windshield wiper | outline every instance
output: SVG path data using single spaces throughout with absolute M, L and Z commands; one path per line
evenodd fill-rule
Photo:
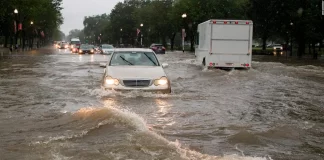
M 128 63 L 130 64 L 128 65 L 135 65 L 133 64 L 132 63 L 128 61 L 124 58 L 120 56 L 119 56 L 122 60 Z
M 145 52 L 144 54 L 156 67 L 157 65 Z

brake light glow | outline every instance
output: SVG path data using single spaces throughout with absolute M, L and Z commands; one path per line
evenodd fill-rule
M 249 67 L 249 64 L 246 64 L 246 67 Z
M 209 63 L 209 66 L 213 66 L 213 63 Z

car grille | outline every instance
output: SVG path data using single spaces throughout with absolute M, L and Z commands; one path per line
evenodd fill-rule
M 131 87 L 146 87 L 150 85 L 151 81 L 149 80 L 123 80 L 123 82 L 124 86 Z

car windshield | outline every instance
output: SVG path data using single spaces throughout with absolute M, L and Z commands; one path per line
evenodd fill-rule
M 105 49 L 112 49 L 115 48 L 111 45 L 102 45 L 102 48 Z
M 80 44 L 80 41 L 71 41 L 70 45 L 71 44 Z
M 81 45 L 81 47 L 79 48 L 84 49 L 91 49 L 91 46 L 89 45 Z
M 110 66 L 121 66 L 126 65 L 143 66 L 159 66 L 159 63 L 154 53 L 152 52 L 117 52 L 113 54 L 113 55 L 110 62 Z
M 163 47 L 163 45 L 161 44 L 156 44 L 152 45 L 152 47 Z

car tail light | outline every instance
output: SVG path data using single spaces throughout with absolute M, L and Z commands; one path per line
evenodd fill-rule
M 247 64 L 246 63 L 246 67 L 249 67 L 251 65 Z
M 156 47 L 152 47 L 153 50 L 156 50 L 158 48 Z
M 163 47 L 161 48 L 164 50 L 167 48 Z
M 246 24 L 249 24 L 249 22 L 246 22 Z

